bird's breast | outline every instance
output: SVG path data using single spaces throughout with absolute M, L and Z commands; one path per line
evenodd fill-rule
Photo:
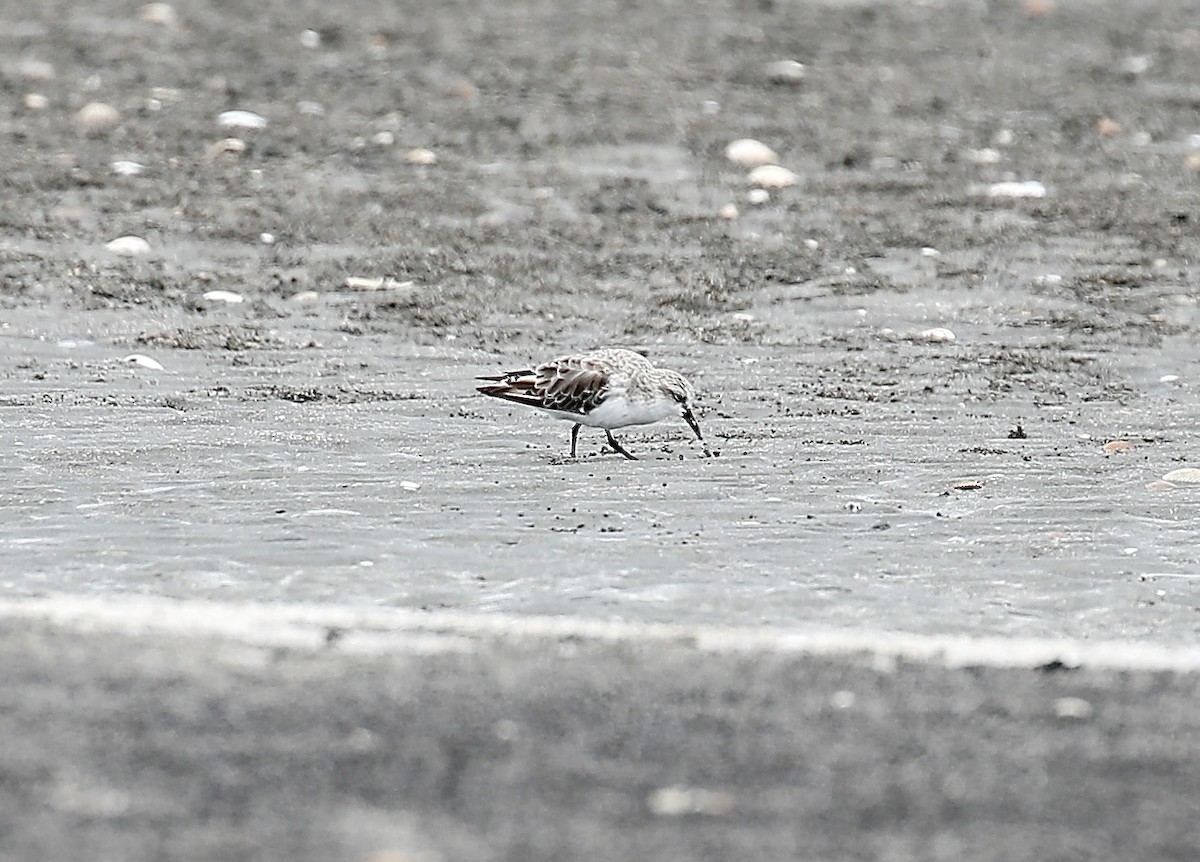
M 634 425 L 648 424 L 660 421 L 672 415 L 679 408 L 671 399 L 632 400 L 623 393 L 612 393 L 601 403 L 586 414 L 575 416 L 574 421 L 593 427 L 611 429 Z

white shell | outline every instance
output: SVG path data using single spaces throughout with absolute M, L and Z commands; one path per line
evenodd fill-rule
M 917 334 L 917 339 L 928 342 L 935 343 L 948 343 L 956 340 L 956 335 L 950 329 L 942 327 L 937 327 L 924 330 Z
M 143 238 L 131 235 L 126 235 L 114 239 L 106 244 L 106 249 L 115 254 L 125 256 L 137 256 L 149 253 L 151 249 L 150 244 Z
M 142 6 L 141 15 L 143 21 L 161 26 L 174 27 L 178 25 L 178 19 L 172 6 L 164 2 L 153 2 Z
M 1042 198 L 1046 196 L 1047 190 L 1044 184 L 1039 181 L 1033 180 L 1020 182 L 1012 181 L 995 183 L 988 187 L 988 195 L 992 197 L 1025 198 Z
M 1200 468 L 1181 468 L 1171 471 L 1162 477 L 1165 481 L 1191 484 L 1192 483 L 1200 483 Z
M 164 366 L 156 360 L 143 354 L 131 354 L 123 357 L 122 361 L 130 364 L 135 365 L 152 370 L 160 371 L 164 370 Z
M 211 290 L 203 294 L 202 298 L 208 301 L 219 302 L 223 302 L 229 304 L 238 304 L 244 302 L 244 296 L 235 292 L 224 290 Z
M 767 145 L 757 140 L 744 138 L 733 141 L 726 146 L 724 154 L 727 160 L 744 167 L 750 168 L 773 164 L 779 161 L 778 155 Z
M 1084 699 L 1075 697 L 1061 697 L 1053 700 L 1053 710 L 1056 717 L 1066 719 L 1086 720 L 1092 717 L 1094 713 L 1094 708 L 1090 702 Z
M 674 817 L 695 815 L 716 816 L 726 815 L 734 810 L 736 803 L 735 797 L 724 791 L 684 786 L 670 786 L 654 790 L 647 798 L 647 806 L 651 813 L 659 817 Z
M 116 108 L 108 104 L 99 102 L 90 102 L 82 107 L 76 115 L 76 119 L 87 131 L 96 131 L 108 128 L 117 124 L 120 120 L 120 113 Z
M 1153 63 L 1152 57 L 1145 55 L 1135 55 L 1126 57 L 1120 62 L 1120 70 L 1129 75 L 1134 76 L 1142 75 L 1150 69 Z
M 982 148 L 980 149 L 968 149 L 966 152 L 967 159 L 973 163 L 979 165 L 991 165 L 999 163 L 1003 157 L 999 150 L 992 148 Z
M 749 177 L 751 183 L 756 186 L 767 189 L 781 189 L 795 185 L 798 180 L 798 175 L 786 168 L 773 164 L 758 167 L 751 171 Z
M 243 110 L 229 110 L 221 113 L 218 117 L 218 122 L 222 127 L 255 129 L 261 129 L 267 126 L 266 118 L 256 113 Z
M 388 276 L 375 277 L 347 276 L 344 283 L 349 290 L 362 290 L 373 291 L 383 289 L 401 289 L 411 287 L 415 284 L 411 280 L 402 282 Z
M 145 166 L 135 161 L 127 160 L 114 160 L 110 165 L 111 170 L 116 174 L 122 176 L 135 176 L 144 172 Z
M 805 65 L 797 61 L 788 59 L 769 63 L 766 67 L 766 72 L 768 79 L 775 83 L 790 84 L 798 84 L 804 80 L 806 72 Z
M 407 151 L 404 158 L 409 164 L 418 165 L 436 165 L 438 161 L 437 155 L 431 150 L 423 148 L 414 148 Z

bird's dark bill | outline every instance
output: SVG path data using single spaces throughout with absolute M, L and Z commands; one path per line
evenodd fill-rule
M 690 409 L 685 409 L 683 412 L 683 417 L 695 433 L 698 440 L 703 440 L 703 438 L 698 423 Z

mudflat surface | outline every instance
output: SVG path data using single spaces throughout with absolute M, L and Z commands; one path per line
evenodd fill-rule
M 276 621 L 263 617 L 256 642 L 191 634 L 118 633 L 9 620 L 0 632 L 0 684 L 26 695 L 0 709 L 0 846 L 4 859 L 205 860 L 343 859 L 358 862 L 597 859 L 932 860 L 1191 860 L 1200 844 L 1200 723 L 1194 709 L 1200 676 L 1043 667 L 957 669 L 872 655 L 815 657 L 768 650 L 708 650 L 688 639 L 607 639 L 572 633 L 496 637 L 448 628 L 375 651 L 372 627 L 336 628 L 324 648 L 313 648 L 323 630 L 275 644 L 263 637 Z M 49 764 L 41 741 L 54 740 Z
M 269 2 L 229 15 L 216 4 L 190 4 L 164 26 L 119 3 L 11 5 L 5 43 L 6 115 L 0 247 L 3 591 L 9 595 L 142 593 L 232 600 L 307 601 L 729 623 L 869 625 L 917 631 L 1188 639 L 1197 633 L 1195 486 L 1153 490 L 1147 484 L 1197 458 L 1197 213 L 1195 29 L 1179 28 L 1187 3 L 1105 3 L 1029 16 L 1016 4 L 587 4 L 439 4 L 437 8 Z M 565 462 L 569 426 L 476 396 L 472 376 L 603 343 L 634 346 L 691 377 L 702 394 L 701 422 L 720 457 L 704 459 L 680 421 L 623 434 L 640 463 L 602 454 L 600 435 L 584 432 L 579 462 Z M 768 142 L 801 181 L 754 207 L 744 170 L 724 160 L 724 145 L 743 136 Z M 121 113 L 115 126 L 88 130 L 76 114 L 88 101 L 109 103 Z M 1042 199 L 989 197 L 992 182 L 1041 181 Z M 799 86 L 772 82 L 765 65 L 787 57 L 807 64 Z M 119 235 L 144 236 L 151 253 L 126 259 L 104 248 Z M 222 127 L 217 117 L 231 108 L 258 112 L 266 128 Z M 913 338 L 933 326 L 952 330 L 953 343 Z M 347 288 L 347 277 L 391 280 L 382 289 Z M 431 149 L 437 165 L 408 164 L 412 147 Z M 115 174 L 114 159 L 143 164 L 140 176 Z M 213 289 L 239 293 L 242 304 L 203 298 Z M 133 353 L 154 359 L 162 371 L 122 361 Z M 1129 440 L 1133 450 L 1107 455 L 1111 440 Z M 730 201 L 742 214 L 732 222 L 716 215 Z
M 1199 485 L 1160 479 L 1197 463 L 1200 241 L 1200 35 L 1190 3 L 550 3 L 190 3 L 144 17 L 138 3 L 0 3 L 0 586 L 3 599 L 201 599 L 791 629 L 834 628 L 1193 644 L 1200 623 Z M 1096 670 L 1086 677 L 915 668 L 881 682 L 847 659 L 716 660 L 679 648 L 586 646 L 579 662 L 519 638 L 455 658 L 254 653 L 247 671 L 209 660 L 217 646 L 10 620 L 0 630 L 11 701 L 0 714 L 7 859 L 92 852 L 92 858 L 358 858 L 381 847 L 454 859 L 623 858 L 1196 858 L 1194 772 L 1194 676 Z M 476 396 L 472 377 L 601 344 L 634 347 L 693 380 L 714 457 L 705 457 L 680 420 L 619 435 L 642 460 L 626 463 L 585 430 L 578 462 L 566 459 L 569 426 Z M 752 204 L 745 170 L 724 159 L 726 144 L 748 136 L 772 146 L 799 183 Z M 707 815 L 647 815 L 650 793 L 674 785 L 717 788 Z M 840 690 L 877 692 L 882 705 L 848 738 L 824 711 Z M 491 728 L 505 720 L 574 749 L 492 748 Z M 450 837 L 405 845 L 373 811 L 415 811 L 412 828 Z M 1064 720 L 1052 705 L 1079 685 L 1092 712 Z M 778 82 L 766 67 L 785 58 L 806 64 L 802 82 Z M 146 239 L 148 254 L 122 257 L 105 244 L 127 234 Z M 1042 183 L 1044 197 L 993 196 L 1000 182 Z M 229 109 L 260 114 L 264 128 L 221 125 Z M 510 832 L 534 814 L 570 827 Z

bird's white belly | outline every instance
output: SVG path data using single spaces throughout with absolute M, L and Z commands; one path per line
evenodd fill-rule
M 548 410 L 544 411 L 555 417 L 593 427 L 612 429 L 633 425 L 640 425 L 654 423 L 669 417 L 679 409 L 678 405 L 671 399 L 664 398 L 645 401 L 632 402 L 623 394 L 612 394 L 602 403 L 586 414 L 579 414 Z

